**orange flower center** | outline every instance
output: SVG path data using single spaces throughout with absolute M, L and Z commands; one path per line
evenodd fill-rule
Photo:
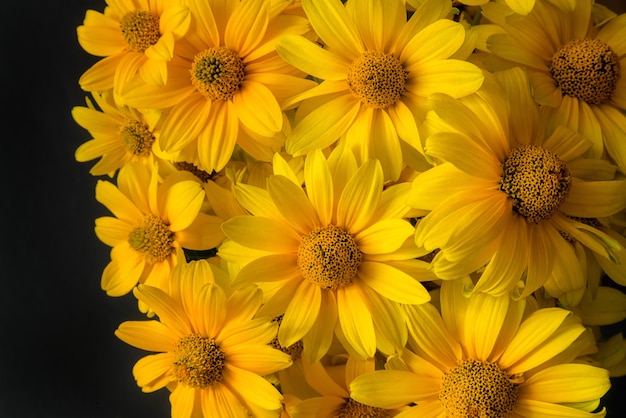
M 349 88 L 353 95 L 358 98 L 361 102 L 371 107 L 379 109 L 385 109 L 394 104 L 406 90 L 406 84 L 408 73 L 403 67 L 398 58 L 393 55 L 378 51 L 365 51 L 363 55 L 352 62 L 348 69 L 347 80 Z
M 515 407 L 517 396 L 518 380 L 514 379 L 498 367 L 497 363 L 488 363 L 471 359 L 464 361 L 458 366 L 446 372 L 443 376 L 439 396 L 440 401 L 446 411 L 446 416 L 451 418 L 484 417 L 508 417 Z
M 388 418 L 391 416 L 387 410 L 380 408 L 366 405 L 358 402 L 350 398 L 343 405 L 340 409 L 338 415 L 335 416 L 338 418 Z
M 155 137 L 149 127 L 145 124 L 137 120 L 128 120 L 121 126 L 120 133 L 122 142 L 129 152 L 137 156 L 146 156 L 150 154 L 151 148 L 155 140 Z
M 225 356 L 218 345 L 213 338 L 204 337 L 198 334 L 191 334 L 180 339 L 177 344 L 175 351 L 174 374 L 178 381 L 198 389 L 203 389 L 222 380 L 222 372 L 225 360 Z
M 597 39 L 577 39 L 569 42 L 555 52 L 551 58 L 550 71 L 557 86 L 561 88 L 562 94 L 577 98 L 591 104 L 600 104 L 610 99 L 614 93 L 620 72 L 618 56 L 608 45 Z
M 524 145 L 509 151 L 504 161 L 502 178 L 500 182 L 499 189 L 508 195 L 513 201 L 513 209 L 518 215 L 522 216 L 530 223 L 538 223 L 551 217 L 559 208 L 568 195 L 572 180 L 571 175 L 564 162 L 555 154 L 541 147 L 533 145 Z
M 157 43 L 161 35 L 159 28 L 159 18 L 146 11 L 140 10 L 125 14 L 120 22 L 120 27 L 124 39 L 130 50 L 138 52 L 143 52 L 151 46 Z
M 174 234 L 160 217 L 152 215 L 146 215 L 141 224 L 135 228 L 129 235 L 128 241 L 131 247 L 144 254 L 145 261 L 150 264 L 161 262 L 171 255 L 174 250 L 173 244 L 174 242 Z
M 241 86 L 245 76 L 245 67 L 241 59 L 236 52 L 225 47 L 212 47 L 196 54 L 190 70 L 192 83 L 195 88 L 204 96 L 211 101 L 223 100 L 227 100 L 231 99 Z
M 318 228 L 302 238 L 298 249 L 297 264 L 304 278 L 326 290 L 333 290 L 351 283 L 358 270 L 362 258 L 362 254 L 351 235 L 340 228 L 332 225 L 326 227 Z

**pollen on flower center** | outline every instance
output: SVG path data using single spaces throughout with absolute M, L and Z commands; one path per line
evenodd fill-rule
M 155 140 L 155 137 L 149 127 L 145 124 L 137 120 L 128 120 L 120 127 L 120 134 L 122 142 L 132 155 L 140 156 L 144 156 L 148 155 Z
M 356 274 L 362 258 L 361 252 L 351 235 L 343 230 L 331 224 L 314 230 L 302 238 L 298 249 L 297 264 L 304 278 L 324 289 L 333 290 L 351 283 L 352 279 Z
M 128 241 L 131 247 L 144 254 L 145 261 L 150 264 L 163 261 L 173 253 L 174 234 L 160 217 L 152 215 L 146 215 L 141 224 L 133 229 L 129 235 Z
M 222 380 L 222 371 L 224 367 L 225 360 L 225 356 L 218 345 L 213 338 L 204 337 L 198 334 L 191 334 L 180 339 L 177 344 L 175 351 L 174 374 L 178 381 L 198 389 L 203 389 Z
M 219 47 L 211 47 L 195 55 L 190 72 L 193 86 L 204 96 L 208 99 L 213 101 L 220 100 L 228 100 L 232 98 L 235 93 L 240 87 L 245 75 L 245 67 L 241 59 L 236 52 L 223 46 Z
M 387 410 L 380 408 L 366 405 L 356 401 L 350 398 L 343 405 L 340 409 L 338 415 L 335 416 L 338 418 L 389 418 L 390 416 Z
M 139 10 L 125 14 L 120 22 L 120 27 L 124 39 L 131 51 L 143 52 L 151 46 L 157 43 L 161 35 L 159 28 L 159 18 L 146 11 Z
M 541 147 L 533 145 L 525 145 L 510 150 L 504 161 L 502 178 L 500 182 L 499 189 L 508 195 L 513 201 L 513 209 L 518 215 L 522 216 L 530 223 L 538 223 L 551 217 L 558 209 L 569 194 L 572 180 L 571 175 L 564 162 L 555 154 Z
M 481 362 L 471 359 L 464 361 L 458 366 L 447 371 L 443 376 L 439 395 L 439 399 L 446 412 L 446 416 L 451 418 L 472 417 L 486 417 L 500 418 L 507 417 L 513 411 L 517 398 L 517 386 L 516 381 L 494 363 Z
M 563 95 L 572 96 L 591 104 L 600 104 L 610 99 L 614 93 L 620 73 L 619 59 L 616 53 L 605 43 L 597 39 L 578 39 L 569 42 L 554 53 L 551 60 L 550 69 L 553 78 L 561 89 Z
M 354 60 L 348 68 L 347 81 L 351 92 L 363 103 L 375 108 L 385 109 L 394 104 L 407 89 L 405 85 L 407 80 L 408 73 L 403 67 L 398 58 L 393 55 L 378 51 L 365 51 L 362 56 Z

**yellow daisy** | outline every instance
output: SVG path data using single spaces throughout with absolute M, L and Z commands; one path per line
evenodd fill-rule
M 572 290 L 585 286 L 570 280 L 571 276 L 580 276 L 579 263 L 557 263 L 553 254 L 576 256 L 565 235 L 572 238 L 623 269 L 626 264 L 625 250 L 619 243 L 601 230 L 576 219 L 608 217 L 623 210 L 626 203 L 626 181 L 614 179 L 615 167 L 605 160 L 582 158 L 590 146 L 588 141 L 566 127 L 558 127 L 552 132 L 543 127 L 538 109 L 530 95 L 530 90 L 524 70 L 517 67 L 489 77 L 480 93 L 466 100 L 457 100 L 444 95 L 435 95 L 431 99 L 434 109 L 427 122 L 430 134 L 426 141 L 425 150 L 436 166 L 417 176 L 409 203 L 413 207 L 432 211 L 416 224 L 416 243 L 430 251 L 440 249 L 431 262 L 435 273 L 441 279 L 456 279 L 485 268 L 474 289 L 496 295 L 513 291 L 519 296 L 525 296 L 540 288 L 551 276 L 560 281 L 562 288 Z
M 143 163 L 150 168 L 160 160 L 155 155 L 164 155 L 159 151 L 157 138 L 160 126 L 161 112 L 155 111 L 144 111 L 120 105 L 116 103 L 111 92 L 101 94 L 91 93 L 96 105 L 88 99 L 87 106 L 77 106 L 72 109 L 72 116 L 76 123 L 88 131 L 93 138 L 76 148 L 75 157 L 78 162 L 90 161 L 99 158 L 98 162 L 91 168 L 90 173 L 95 176 L 106 175 L 113 176 L 118 169 L 131 162 Z
M 524 17 L 505 17 L 496 5 L 488 4 L 484 7 L 484 16 L 504 29 L 505 33 L 491 36 L 488 41 L 488 49 L 496 56 L 527 69 L 533 89 L 534 100 L 542 105 L 554 124 L 564 124 L 581 133 L 592 142 L 591 152 L 594 157 L 602 157 L 605 150 L 616 163 L 622 172 L 626 171 L 626 144 L 623 140 L 626 133 L 626 78 L 622 74 L 626 64 L 626 14 L 619 15 L 599 27 L 595 25 L 592 18 L 593 0 L 578 0 L 573 11 L 565 12 L 544 0 L 538 0 L 532 12 Z
M 283 36 L 277 47 L 279 54 L 288 62 L 322 81 L 318 86 L 291 99 L 288 103 L 300 103 L 295 124 L 285 143 L 286 151 L 293 155 L 303 155 L 316 148 L 323 149 L 333 144 L 341 137 L 343 142 L 352 149 L 360 163 L 372 159 L 380 160 L 386 180 L 397 180 L 407 158 L 402 147 L 411 146 L 418 149 L 419 139 L 418 127 L 427 106 L 426 99 L 432 92 L 443 92 L 458 98 L 472 93 L 480 87 L 484 76 L 477 67 L 461 59 L 454 59 L 456 53 L 464 56 L 465 30 L 461 24 L 445 18 L 451 11 L 451 2 L 447 0 L 429 0 L 424 2 L 407 21 L 405 3 L 401 0 L 349 0 L 344 7 L 340 0 L 323 1 L 302 0 L 302 6 L 323 46 L 301 36 Z
M 187 172 L 178 172 L 167 177 L 163 183 L 159 183 L 156 168 L 151 172 L 143 165 L 131 162 L 120 170 L 117 179 L 117 186 L 108 181 L 99 180 L 96 186 L 96 200 L 108 208 L 115 215 L 97 218 L 95 222 L 95 233 L 102 242 L 111 247 L 111 260 L 103 271 L 101 285 L 110 297 L 126 295 L 138 283 L 146 283 L 167 290 L 170 273 L 181 254 L 182 249 L 203 250 L 214 248 L 224 238 L 220 228 L 222 220 L 217 217 L 199 212 L 205 198 L 205 193 L 197 179 Z
M 273 317 L 284 314 L 278 335 L 281 346 L 288 347 L 302 339 L 305 355 L 313 362 L 320 359 L 328 350 L 335 333 L 350 352 L 363 358 L 372 358 L 378 348 L 387 354 L 404 345 L 407 334 L 400 310 L 400 304 L 415 304 L 427 302 L 430 296 L 419 281 L 435 278 L 427 272 L 427 263 L 414 258 L 424 254 L 413 244 L 414 228 L 404 216 L 409 210 L 405 203 L 411 184 L 405 183 L 383 189 L 382 169 L 376 160 L 371 160 L 359 167 L 348 149 L 338 148 L 326 158 L 319 149 L 307 155 L 304 167 L 304 189 L 295 174 L 269 176 L 266 189 L 241 184 L 235 185 L 235 197 L 252 215 L 233 217 L 222 226 L 227 239 L 219 248 L 217 255 L 241 268 L 232 286 L 253 283 L 269 284 L 275 288 L 267 298 L 262 312 Z
M 252 286 L 233 292 L 228 296 L 220 286 L 215 284 L 207 262 L 195 266 L 179 264 L 172 275 L 172 290 L 170 294 L 149 285 L 140 285 L 133 291 L 138 300 L 153 309 L 160 320 L 140 321 L 126 321 L 114 332 L 119 339 L 135 347 L 157 353 L 141 358 L 132 369 L 135 379 L 144 392 L 152 392 L 166 387 L 170 390 L 171 416 L 185 418 L 201 416 L 210 417 L 279 417 L 282 407 L 282 395 L 263 377 L 291 365 L 291 360 L 288 355 L 267 345 L 276 333 L 278 327 L 267 318 L 253 318 L 262 303 L 262 291 Z
M 384 409 L 363 404 L 350 397 L 350 384 L 356 377 L 375 370 L 375 358 L 362 360 L 351 356 L 343 356 L 338 358 L 334 357 L 330 364 L 323 364 L 319 362 L 311 364 L 304 359 L 304 379 L 319 395 L 294 402 L 294 404 L 286 406 L 287 411 L 292 418 L 352 418 L 357 417 L 380 418 L 389 418 L 396 415 L 399 411 L 395 409 Z
M 595 348 L 595 338 L 570 311 L 559 308 L 530 309 L 526 299 L 514 301 L 507 295 L 495 297 L 482 293 L 463 298 L 461 281 L 443 282 L 441 290 L 441 313 L 431 304 L 410 307 L 407 311 L 413 344 L 399 356 L 389 358 L 385 369 L 358 376 L 350 385 L 351 395 L 356 401 L 382 408 L 411 406 L 397 417 L 581 417 L 606 416 L 604 407 L 598 411 L 600 398 L 611 388 L 607 369 L 594 366 L 585 356 Z
M 188 160 L 208 172 L 221 170 L 230 159 L 236 144 L 255 157 L 271 156 L 283 144 L 274 137 L 282 135 L 284 117 L 280 103 L 286 98 L 309 88 L 316 83 L 304 78 L 305 74 L 286 63 L 276 54 L 275 45 L 281 34 L 305 34 L 309 29 L 306 19 L 296 15 L 280 13 L 290 3 L 286 1 L 246 0 L 227 0 L 219 3 L 189 0 L 188 4 L 192 17 L 191 27 L 186 36 L 177 43 L 174 58 L 168 62 L 168 83 L 162 87 L 147 84 L 137 77 L 122 94 L 123 100 L 134 107 L 145 108 L 172 109 L 163 125 L 159 143 L 164 151 L 172 153 L 183 151 Z M 238 138 L 245 134 L 243 141 Z
M 103 57 L 84 73 L 79 80 L 80 87 L 89 92 L 102 92 L 114 89 L 117 94 L 136 73 L 147 83 L 162 85 L 167 82 L 167 63 L 173 56 L 175 42 L 187 32 L 190 22 L 190 12 L 181 0 L 122 0 L 116 1 L 108 0 L 103 13 L 93 10 L 87 10 L 83 24 L 76 29 L 79 43 L 85 51 L 95 56 Z

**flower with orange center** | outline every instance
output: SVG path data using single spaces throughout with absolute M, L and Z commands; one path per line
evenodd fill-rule
M 168 77 L 166 63 L 172 59 L 175 44 L 187 31 L 190 24 L 190 13 L 181 0 L 158 1 L 154 0 L 142 0 L 138 1 L 128 0 L 114 1 L 108 0 L 103 13 L 92 10 L 87 11 L 83 24 L 77 28 L 78 41 L 84 50 L 93 55 L 103 57 L 81 76 L 79 83 L 85 91 L 103 92 L 112 89 L 118 94 L 135 74 L 139 74 L 145 82 L 157 85 L 165 85 Z
M 284 99 L 310 88 L 315 82 L 305 79 L 305 74 L 286 63 L 276 54 L 275 45 L 281 35 L 306 33 L 309 29 L 305 18 L 295 15 L 282 13 L 289 2 L 258 0 L 226 0 L 223 4 L 191 0 L 187 3 L 192 16 L 191 27 L 186 36 L 178 42 L 174 58 L 168 62 L 168 83 L 162 87 L 147 84 L 137 77 L 122 94 L 123 100 L 130 105 L 142 108 L 168 109 L 169 114 L 164 122 L 160 137 L 160 148 L 169 153 L 180 153 L 183 158 L 207 172 L 220 171 L 230 159 L 237 144 L 257 159 L 269 161 L 284 143 L 282 130 L 286 119 L 281 107 Z
M 319 149 L 307 155 L 304 167 L 304 188 L 295 176 L 273 175 L 267 180 L 267 189 L 241 184 L 235 186 L 235 196 L 250 215 L 233 217 L 222 225 L 227 238 L 218 250 L 218 255 L 234 265 L 238 272 L 232 286 L 258 282 L 268 294 L 262 312 L 273 317 L 283 315 L 278 334 L 280 344 L 285 348 L 303 340 L 304 354 L 313 362 L 320 359 L 327 351 L 335 333 L 349 351 L 363 358 L 372 358 L 377 348 L 390 354 L 406 343 L 406 328 L 400 309 L 401 304 L 417 304 L 426 302 L 430 296 L 418 280 L 433 280 L 433 276 L 427 272 L 427 263 L 416 259 L 423 253 L 413 244 L 414 227 L 404 216 L 410 211 L 405 202 L 411 184 L 403 183 L 383 189 L 383 174 L 380 164 L 373 159 L 359 167 L 352 153 L 344 148 L 338 148 L 326 158 Z
M 96 186 L 96 200 L 106 206 L 115 215 L 96 218 L 95 232 L 98 238 L 111 247 L 111 260 L 103 271 L 101 285 L 110 297 L 126 295 L 138 283 L 144 283 L 167 290 L 171 271 L 184 249 L 203 250 L 214 248 L 223 238 L 220 228 L 222 221 L 219 217 L 203 214 L 200 210 L 206 194 L 200 183 L 189 172 L 178 172 L 169 176 L 160 184 L 156 168 L 150 172 L 143 164 L 131 163 L 120 169 L 117 179 L 117 187 L 109 181 L 99 180 Z
M 591 154 L 600 159 L 606 151 L 622 172 L 626 172 L 626 143 L 623 139 L 626 134 L 626 79 L 623 75 L 626 63 L 626 14 L 619 15 L 598 26 L 593 19 L 594 2 L 590 0 L 578 0 L 573 10 L 565 12 L 545 0 L 538 0 L 532 12 L 526 16 L 507 19 L 500 8 L 492 4 L 484 5 L 483 15 L 501 27 L 505 32 L 489 37 L 487 44 L 488 50 L 497 57 L 506 60 L 509 64 L 526 67 L 532 86 L 534 99 L 547 114 L 552 126 L 563 124 L 581 133 L 592 142 Z

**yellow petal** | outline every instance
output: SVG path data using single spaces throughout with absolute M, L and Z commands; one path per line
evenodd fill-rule
M 304 37 L 295 35 L 283 35 L 276 47 L 278 54 L 286 61 L 297 68 L 306 73 L 323 80 L 345 80 L 350 62 L 343 56 L 327 50 L 317 45 Z
M 233 102 L 237 110 L 237 114 L 241 123 L 253 132 L 266 137 L 271 137 L 281 130 L 283 121 L 280 107 L 276 99 L 270 90 L 264 85 L 258 82 L 249 80 L 245 80 L 238 91 L 233 97 Z
M 138 384 L 142 389 L 142 391 L 147 393 L 155 391 L 164 387 L 172 381 L 172 376 L 171 372 L 175 359 L 174 353 L 169 352 L 167 353 L 162 353 L 146 356 L 138 360 L 133 369 L 133 374 Z
M 330 50 L 336 50 L 338 54 L 351 60 L 356 58 L 363 52 L 364 47 L 356 27 L 347 11 L 342 3 L 336 1 L 326 2 L 320 2 L 312 0 L 302 1 L 302 6 L 313 28 Z
M 237 52 L 240 57 L 244 57 L 250 53 L 263 37 L 269 24 L 269 4 L 261 0 L 251 0 L 239 4 L 234 9 L 228 20 L 225 30 L 224 39 L 225 46 Z
M 359 268 L 359 277 L 369 286 L 382 296 L 388 299 L 405 304 L 420 304 L 430 301 L 430 295 L 421 283 L 411 276 L 395 268 L 383 263 L 363 261 Z
M 302 281 L 287 308 L 284 314 L 282 322 L 279 329 L 278 336 L 281 345 L 285 347 L 289 347 L 303 337 L 311 328 L 314 324 L 319 312 L 321 304 L 321 289 L 316 285 L 312 284 L 307 281 Z
M 294 183 L 285 176 L 275 175 L 269 178 L 267 184 L 269 194 L 277 208 L 294 229 L 303 236 L 308 234 L 320 225 L 318 219 L 317 214 L 302 187 Z
M 358 286 L 347 286 L 337 289 L 337 307 L 339 323 L 343 334 L 347 342 L 356 353 L 362 358 L 370 358 L 374 356 L 376 349 L 376 338 L 371 314 L 364 301 Z
M 160 289 L 150 286 L 140 284 L 135 288 L 133 292 L 136 298 L 147 305 L 158 315 L 161 322 L 169 327 L 179 337 L 187 335 L 191 333 L 191 326 L 188 318 L 180 305 L 177 304 L 170 296 Z
M 357 233 L 367 227 L 374 212 L 379 202 L 382 190 L 383 180 L 383 175 L 381 165 L 375 160 L 370 160 L 362 165 L 352 178 L 347 183 L 339 199 L 337 209 L 337 225 L 344 228 L 351 233 Z

